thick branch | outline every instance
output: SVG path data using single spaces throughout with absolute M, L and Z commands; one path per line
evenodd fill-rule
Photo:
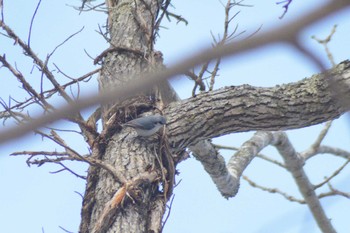
M 273 131 L 300 128 L 321 123 L 333 119 L 337 118 L 349 109 L 341 105 L 329 86 L 328 78 L 332 78 L 332 88 L 335 83 L 345 89 L 342 93 L 336 95 L 345 98 L 349 98 L 350 70 L 350 61 L 345 61 L 332 69 L 326 74 L 314 75 L 313 77 L 294 83 L 268 88 L 255 87 L 247 85 L 225 87 L 212 92 L 207 92 L 188 99 L 183 101 L 171 104 L 164 112 L 168 119 L 170 119 L 167 126 L 169 139 L 175 145 L 180 145 L 186 147 L 201 140 L 215 137 L 236 132 L 241 132 L 253 130 L 262 130 Z
M 231 193 L 230 196 L 235 196 L 238 191 L 240 178 L 242 174 L 245 169 L 256 155 L 263 149 L 269 145 L 275 143 L 276 139 L 271 133 L 262 131 L 255 133 L 253 137 L 249 140 L 244 143 L 240 148 L 232 157 L 227 164 L 227 168 L 230 174 L 235 181 L 234 185 L 235 189 L 235 192 Z M 221 184 L 224 185 L 226 184 Z
M 229 173 L 225 163 L 225 161 L 218 151 L 209 140 L 203 140 L 190 147 L 190 149 L 193 153 L 194 157 L 201 162 L 203 166 L 206 171 L 210 176 L 220 192 L 225 198 L 230 197 L 237 192 L 237 187 L 236 185 L 237 181 Z

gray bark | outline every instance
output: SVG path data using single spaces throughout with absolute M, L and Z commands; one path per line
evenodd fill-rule
M 127 139 L 128 129 L 121 129 L 120 125 L 141 113 L 154 108 L 156 104 L 154 98 L 155 93 L 151 89 L 126 100 L 118 100 L 102 107 L 103 129 L 102 135 L 92 153 L 97 159 L 101 159 L 114 167 L 124 176 L 125 180 L 116 180 L 108 171 L 93 166 L 89 170 L 86 191 L 84 198 L 82 212 L 82 219 L 79 232 L 133 232 L 137 233 L 146 232 L 161 232 L 161 222 L 165 209 L 164 195 L 159 191 L 158 182 L 143 182 L 139 185 L 143 188 L 128 189 L 121 203 L 114 209 L 106 211 L 107 206 L 113 206 L 112 200 L 118 190 L 122 190 L 123 185 L 134 178 L 153 169 L 158 169 L 156 159 L 159 144 L 158 140 Z M 103 91 L 114 86 L 121 86 L 134 77 L 155 67 L 157 62 L 153 48 L 154 22 L 159 10 L 158 2 L 153 0 L 143 1 L 127 0 L 123 1 L 108 1 L 109 7 L 109 27 L 111 47 L 107 50 L 99 80 L 100 90 Z
M 201 140 L 220 136 L 236 132 L 242 132 L 254 130 L 274 131 L 300 128 L 317 124 L 333 119 L 337 118 L 349 109 L 349 105 L 348 100 L 350 96 L 350 61 L 346 60 L 327 72 L 316 75 L 298 82 L 267 88 L 255 87 L 248 85 L 226 87 L 213 91 L 200 94 L 195 97 L 171 104 L 163 112 L 169 120 L 167 124 L 168 135 L 171 145 L 181 145 L 181 147 L 186 147 Z

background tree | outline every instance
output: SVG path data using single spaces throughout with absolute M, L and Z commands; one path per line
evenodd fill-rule
M 1 116 L 5 119 L 11 118 L 16 123 L 32 122 L 32 111 L 44 111 L 51 120 L 61 115 L 56 113 L 56 100 L 62 98 L 68 103 L 73 104 L 75 99 L 79 99 L 79 91 L 72 94 L 66 93 L 66 88 L 87 78 L 100 71 L 100 88 L 105 94 L 103 101 L 110 100 L 107 105 L 91 114 L 65 111 L 61 116 L 65 119 L 78 125 L 81 132 L 90 147 L 86 156 L 66 141 L 56 128 L 36 129 L 35 133 L 53 141 L 59 145 L 63 151 L 21 151 L 13 154 L 29 154 L 28 164 L 58 163 L 65 170 L 76 173 L 62 161 L 71 160 L 84 161 L 91 165 L 87 179 L 87 186 L 82 213 L 81 232 L 103 232 L 109 228 L 140 232 L 148 230 L 159 231 L 166 201 L 171 195 L 175 170 L 172 163 L 177 163 L 187 157 L 186 146 L 191 149 L 213 179 L 222 195 L 226 197 L 234 196 L 238 189 L 240 175 L 258 151 L 268 144 L 275 145 L 285 160 L 284 167 L 292 173 L 319 226 L 325 232 L 331 232 L 333 228 L 324 213 L 303 169 L 301 162 L 319 152 L 331 152 L 348 157 L 347 152 L 320 146 L 324 132 L 306 153 L 296 154 L 284 133 L 259 132 L 243 145 L 240 151 L 230 159 L 227 168 L 217 148 L 205 139 L 229 133 L 251 130 L 271 130 L 297 128 L 322 122 L 337 117 L 347 109 L 345 105 L 333 91 L 336 86 L 338 94 L 345 99 L 346 90 L 339 89 L 338 82 L 346 87 L 348 67 L 347 61 L 337 66 L 330 74 L 305 80 L 297 84 L 271 88 L 256 88 L 249 86 L 234 87 L 214 90 L 215 79 L 221 60 L 214 60 L 212 64 L 204 61 L 208 53 L 196 57 L 181 66 L 189 68 L 199 62 L 204 62 L 203 67 L 192 71 L 168 69 L 168 73 L 185 73 L 196 82 L 192 92 L 193 97 L 180 102 L 168 104 L 177 100 L 171 89 L 164 83 L 150 89 L 142 86 L 143 93 L 126 99 L 122 98 L 121 85 L 135 89 L 139 88 L 128 85 L 127 81 L 161 68 L 162 56 L 153 47 L 157 24 L 162 14 L 159 8 L 167 9 L 168 1 L 162 5 L 152 2 L 136 1 L 115 3 L 111 1 L 108 6 L 107 34 L 101 32 L 110 43 L 110 47 L 94 59 L 95 63 L 102 62 L 102 69 L 91 72 L 62 85 L 48 65 L 53 52 L 48 55 L 45 60 L 41 60 L 31 48 L 31 23 L 29 36 L 26 43 L 8 27 L 4 18 L 1 25 L 7 35 L 16 42 L 35 63 L 33 71 L 38 73 L 41 78 L 36 82 L 29 82 L 16 66 L 11 64 L 5 55 L 1 57 L 1 62 L 20 82 L 29 97 L 22 101 L 11 99 L 3 102 L 4 111 Z M 240 51 L 276 41 L 287 40 L 306 55 L 312 57 L 315 63 L 321 65 L 317 58 L 303 49 L 294 37 L 300 29 L 329 12 L 335 11 L 346 4 L 340 1 L 339 5 L 333 4 L 299 21 L 296 27 L 287 27 L 274 33 L 257 35 L 234 46 L 222 47 L 232 36 L 227 27 L 231 18 L 229 10 L 233 5 L 228 2 L 225 9 L 225 28 L 223 36 L 214 40 L 217 48 L 214 53 L 223 55 L 229 52 Z M 167 129 L 157 141 L 124 141 L 127 132 L 119 127 L 122 123 L 144 112 L 155 112 L 159 111 L 167 116 L 169 122 Z M 113 86 L 120 91 L 114 96 L 106 90 Z M 103 127 L 100 131 L 96 125 L 102 113 Z M 341 194 L 348 195 L 332 188 L 328 195 Z M 196 87 L 201 91 L 208 88 L 210 92 L 197 95 Z M 209 69 L 209 81 L 206 87 L 205 74 Z M 59 73 L 66 75 L 57 65 L 53 64 Z M 336 82 L 326 83 L 327 76 Z M 273 193 L 277 190 L 263 188 Z M 331 179 L 327 179 L 320 184 L 325 184 Z M 65 127 L 71 130 L 71 124 Z M 246 178 L 252 185 L 257 185 Z

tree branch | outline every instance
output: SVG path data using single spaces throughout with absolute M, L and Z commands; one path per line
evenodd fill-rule
M 180 145 L 184 148 L 201 140 L 220 136 L 236 132 L 243 132 L 253 130 L 266 130 L 270 131 L 294 129 L 317 124 L 336 118 L 347 111 L 348 107 L 342 106 L 329 86 L 328 78 L 332 78 L 332 85 L 334 83 L 348 89 L 340 94 L 344 99 L 349 99 L 350 77 L 350 61 L 345 61 L 328 72 L 294 83 L 268 88 L 255 87 L 247 85 L 226 87 L 210 92 L 200 94 L 195 97 L 175 103 L 169 105 L 163 112 L 169 120 L 167 126 L 169 139 L 172 145 Z
M 306 174 L 303 169 L 304 161 L 294 149 L 287 136 L 284 132 L 278 132 L 273 135 L 277 136 L 278 140 L 273 143 L 276 147 L 279 152 L 282 156 L 285 162 L 287 168 L 293 176 L 299 188 L 299 190 L 304 198 L 317 223 L 321 230 L 328 233 L 336 232 L 332 225 L 330 221 L 327 217 L 315 192 L 314 187 L 310 182 Z
M 194 157 L 199 160 L 208 174 L 209 174 L 222 196 L 226 197 L 224 198 L 232 197 L 232 194 L 237 192 L 237 187 L 235 184 L 236 180 L 229 173 L 226 166 L 224 158 L 220 154 L 211 143 L 211 142 L 207 140 L 203 140 L 192 146 L 189 147 L 192 152 Z

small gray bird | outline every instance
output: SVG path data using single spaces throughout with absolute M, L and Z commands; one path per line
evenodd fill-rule
M 138 136 L 147 137 L 152 135 L 156 133 L 160 128 L 166 124 L 166 120 L 163 116 L 159 115 L 150 115 L 152 116 L 147 116 L 138 118 L 130 121 L 124 124 L 124 126 L 130 127 L 134 128 L 138 135 Z

